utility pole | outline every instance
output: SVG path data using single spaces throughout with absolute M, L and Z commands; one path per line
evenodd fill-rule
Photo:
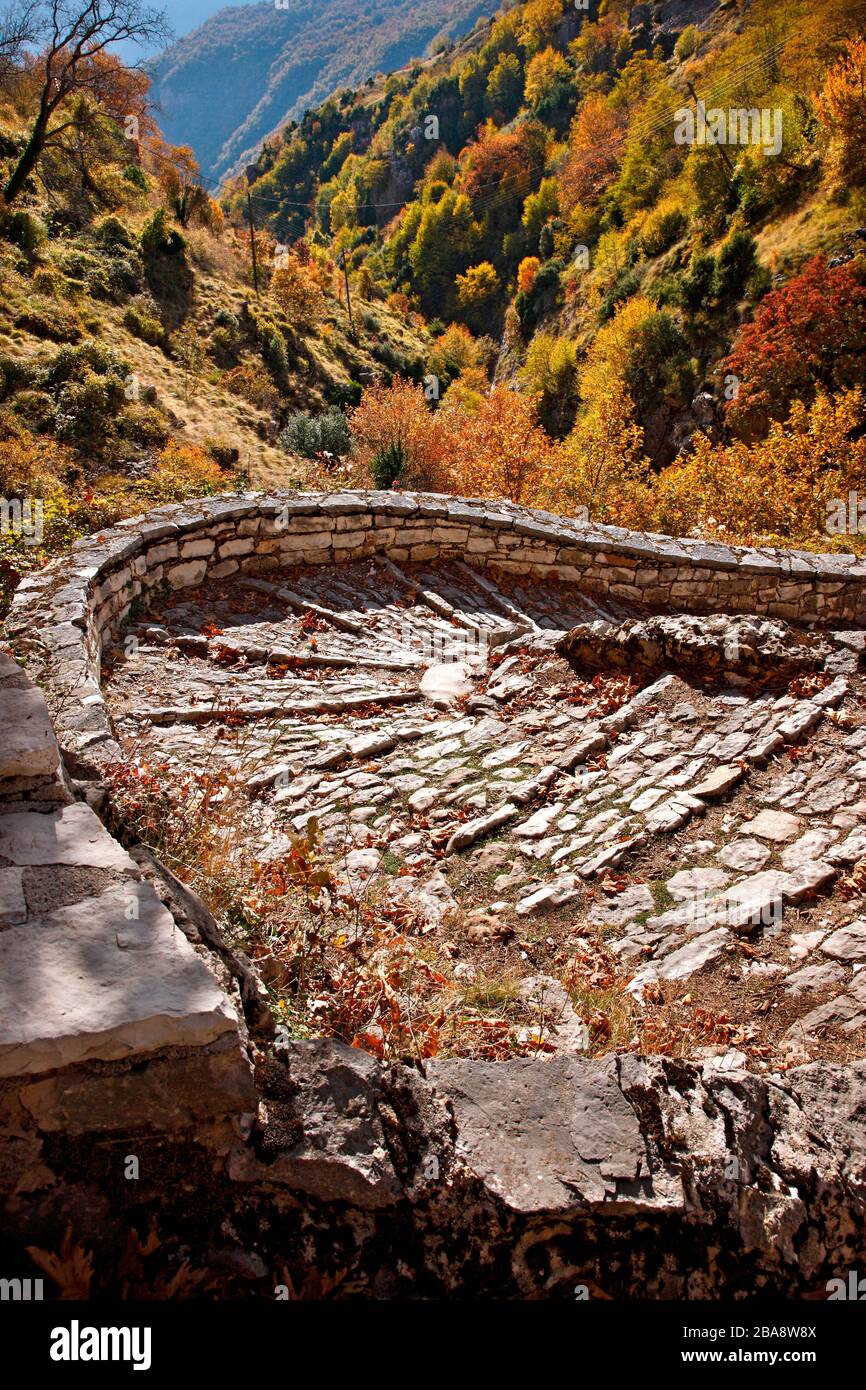
M 347 261 L 345 251 L 341 251 L 339 259 L 339 264 L 343 270 L 345 284 L 347 303 L 347 307 L 351 333 L 353 340 L 357 338 L 354 322 L 351 303 Z
M 734 169 L 733 164 L 726 150 L 722 144 L 716 142 L 712 142 L 717 149 L 725 165 L 729 181 L 733 184 L 734 174 Z M 698 114 L 700 114 L 702 109 L 702 104 L 694 87 L 691 82 L 687 82 L 686 87 L 695 102 Z
M 254 286 L 256 297 L 259 298 L 259 288 L 257 258 L 255 235 L 255 231 L 252 208 L 251 196 L 248 190 L 247 195 L 247 202 L 248 220 L 250 232 L 250 238 Z

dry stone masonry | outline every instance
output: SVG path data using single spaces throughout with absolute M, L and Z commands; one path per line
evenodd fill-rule
M 239 495 L 162 508 L 88 539 L 19 587 L 0 660 L 0 1244 L 7 1265 L 29 1243 L 58 1245 L 68 1224 L 112 1250 L 133 1218 L 154 1213 L 252 1292 L 267 1293 L 283 1267 L 346 1270 L 377 1294 L 571 1294 L 577 1281 L 617 1297 L 809 1292 L 864 1261 L 866 913 L 857 867 L 866 857 L 865 568 L 855 556 L 748 550 L 596 527 L 502 503 L 396 493 Z M 474 979 L 494 949 L 521 965 L 515 1008 L 545 1019 L 545 1054 L 498 1062 L 447 1057 L 414 1067 L 384 1063 L 339 1042 L 275 1039 L 266 993 L 248 959 L 227 946 L 206 907 L 142 846 L 123 848 L 102 823 L 104 769 L 137 758 L 172 768 L 222 768 L 254 813 L 255 854 L 266 862 L 315 816 L 343 877 L 360 891 L 391 862 L 387 891 L 416 911 L 432 944 L 463 923 L 454 979 Z M 588 1021 L 555 974 L 556 950 L 590 931 L 625 972 L 636 1009 L 652 990 L 678 980 L 746 1005 L 759 992 L 773 1048 L 708 1047 L 689 1059 L 592 1055 Z M 604 710 L 574 692 L 593 676 L 630 675 L 630 697 Z M 119 1164 L 123 1155 L 142 1154 L 143 1181 L 126 1182 Z

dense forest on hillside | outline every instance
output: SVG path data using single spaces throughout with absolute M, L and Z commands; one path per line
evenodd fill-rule
M 321 0 L 313 7 L 301 0 L 267 1 L 261 4 L 225 7 L 149 64 L 162 125 L 169 139 L 194 146 L 206 178 L 216 181 L 252 155 L 262 139 L 286 121 L 300 116 L 342 85 L 356 86 L 377 72 L 388 72 L 466 32 L 488 8 L 482 0 L 369 0 L 360 6 L 349 0 Z
M 824 538 L 824 508 L 858 459 L 864 338 L 864 83 L 863 6 L 838 0 L 819 6 L 763 0 L 635 6 L 604 0 L 584 14 L 559 0 L 533 0 L 502 12 L 460 52 L 428 68 L 397 72 L 373 90 L 341 94 L 266 145 L 249 185 L 257 214 L 281 241 L 303 235 L 347 260 L 361 297 L 421 315 L 437 338 L 438 408 L 394 476 L 588 510 L 594 517 L 673 530 L 717 530 L 742 537 Z M 743 142 L 677 139 L 678 126 L 699 100 L 708 111 L 753 113 L 766 129 Z M 525 456 L 487 466 L 475 447 L 456 450 L 443 436 L 504 427 L 503 413 L 519 417 Z M 442 478 L 436 460 L 458 452 L 464 463 Z M 404 412 L 414 411 L 420 396 L 395 387 Z M 238 214 L 247 181 L 229 192 L 227 208 Z M 816 438 L 825 441 L 828 456 L 815 477 Z
M 601 521 L 668 532 L 842 549 L 859 547 L 859 526 L 840 519 L 840 502 L 864 487 L 866 60 L 861 4 L 832 0 L 816 9 L 798 0 L 701 0 L 633 8 L 608 0 L 584 13 L 557 0 L 533 0 L 507 9 L 434 58 L 333 97 L 268 143 L 247 178 L 211 199 L 191 150 L 165 140 L 147 77 L 101 54 L 78 65 L 33 148 L 45 83 L 37 51 L 7 31 L 0 68 L 0 450 L 4 497 L 41 499 L 47 516 L 40 544 L 3 534 L 5 589 L 79 535 L 159 499 L 255 484 L 417 486 L 514 499 Z M 742 143 L 678 139 L 697 103 L 747 118 Z

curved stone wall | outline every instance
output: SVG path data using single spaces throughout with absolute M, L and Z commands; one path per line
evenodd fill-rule
M 62 749 L 95 762 L 118 756 L 99 686 L 103 639 L 115 635 L 131 611 L 163 586 L 174 591 L 241 572 L 258 575 L 285 565 L 332 565 L 375 555 L 410 563 L 458 557 L 477 567 L 556 580 L 656 611 L 748 612 L 805 624 L 866 625 L 866 564 L 858 556 L 732 547 L 587 524 L 505 503 L 425 494 L 370 492 L 324 494 L 276 493 L 227 496 L 161 507 L 78 543 L 70 554 L 21 584 L 5 627 L 7 639 L 30 676 L 46 689 Z
M 863 565 L 856 558 L 728 548 L 589 526 L 512 506 L 420 494 L 249 495 L 164 507 L 91 538 L 20 586 L 5 630 L 16 654 L 49 698 L 59 749 L 43 699 L 15 664 L 0 653 L 0 688 L 6 716 L 0 738 L 0 1250 L 6 1274 L 29 1273 L 25 1247 L 59 1248 L 68 1223 L 112 1258 L 133 1223 L 151 1219 L 203 1261 L 234 1269 L 245 1294 L 270 1297 L 287 1268 L 355 1277 L 379 1296 L 572 1297 L 579 1288 L 610 1297 L 816 1296 L 866 1259 L 866 1156 L 863 1141 L 866 1064 L 822 1062 L 760 1077 L 709 1057 L 701 1063 L 623 1055 L 494 1061 L 428 1060 L 416 1071 L 326 1039 L 267 1046 L 273 1022 L 249 962 L 227 948 L 205 906 L 142 846 L 120 847 L 88 804 L 93 789 L 69 779 L 78 764 L 118 756 L 99 684 L 102 646 L 149 596 L 233 575 L 382 554 L 405 564 L 458 557 L 477 567 L 558 580 L 654 609 L 753 612 L 809 624 L 864 625 Z M 128 1182 L 124 1155 L 142 1155 L 144 1183 Z

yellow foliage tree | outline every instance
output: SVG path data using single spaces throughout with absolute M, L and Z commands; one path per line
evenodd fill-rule
M 747 543 L 818 544 L 825 548 L 842 529 L 831 524 L 852 491 L 862 493 L 866 483 L 866 439 L 861 432 L 866 414 L 862 392 L 854 389 L 835 398 L 820 394 L 810 408 L 796 401 L 786 422 L 774 422 L 766 439 L 754 444 L 739 441 L 727 446 L 714 446 L 706 436 L 699 436 L 690 455 L 664 469 L 653 487 L 651 524 L 669 534 L 707 534 Z M 844 547 L 850 549 L 851 537 L 845 534 Z
M 830 135 L 832 164 L 839 178 L 847 183 L 862 183 L 866 177 L 866 39 L 858 37 L 849 42 L 846 53 L 840 61 L 828 71 L 821 93 L 816 96 L 816 109 L 820 119 Z
M 636 528 L 644 524 L 648 507 L 646 481 L 648 465 L 643 455 L 643 432 L 635 422 L 633 404 L 627 393 L 614 380 L 609 380 L 594 395 L 590 404 L 580 417 L 573 431 L 556 452 L 548 484 L 539 497 L 539 502 L 565 514 L 581 514 L 592 521 L 621 524 Z
M 289 252 L 282 257 L 271 278 L 270 295 L 274 303 L 287 318 L 292 327 L 302 329 L 315 326 L 321 318 L 324 308 L 324 294 L 316 276 L 295 252 Z
M 469 268 L 464 274 L 458 274 L 455 281 L 458 301 L 463 308 L 477 307 L 485 304 L 496 295 L 499 289 L 499 278 L 493 265 L 487 260 Z
M 536 105 L 557 82 L 568 75 L 569 71 L 568 63 L 562 54 L 552 47 L 547 47 L 536 53 L 527 65 L 524 92 L 526 102 L 531 107 Z
M 529 54 L 533 54 L 551 42 L 563 17 L 563 0 L 529 0 L 523 11 L 520 32 L 520 40 Z

